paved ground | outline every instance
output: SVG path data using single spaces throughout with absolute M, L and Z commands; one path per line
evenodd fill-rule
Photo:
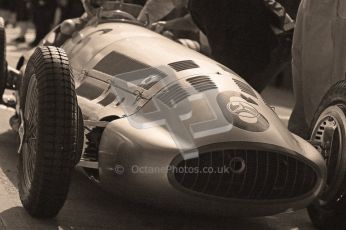
M 306 230 L 311 230 L 313 229 L 305 210 L 293 213 L 261 218 L 249 219 L 240 219 L 203 217 L 169 213 L 152 209 L 148 207 L 139 206 L 112 196 L 106 193 L 89 181 L 77 170 L 73 179 L 68 199 L 64 207 L 56 219 L 48 221 L 39 221 L 32 218 L 26 214 L 19 201 L 17 187 L 16 169 L 17 159 L 16 151 L 17 145 L 17 139 L 16 134 L 12 132 L 8 124 L 8 120 L 14 111 L 0 106 L 0 225 L 0 230 L 5 229 L 40 229 L 44 230 L 65 229 L 87 230 L 92 229 L 182 229 L 198 229 L 205 230 L 209 229 L 256 230 L 264 229 L 297 230 L 301 229 Z M 269 101 L 274 103 L 273 98 L 282 103 L 280 105 L 292 106 L 292 100 L 289 93 L 277 91 L 272 89 L 266 92 L 265 94 Z M 25 50 L 25 46 L 16 47 L 12 45 L 8 45 L 9 62 L 13 65 L 17 57 Z M 12 29 L 8 29 L 8 35 L 9 39 L 13 39 L 17 32 Z M 284 109 L 280 109 L 285 116 L 289 116 L 289 109 Z M 28 35 L 29 40 L 33 38 L 32 33 Z

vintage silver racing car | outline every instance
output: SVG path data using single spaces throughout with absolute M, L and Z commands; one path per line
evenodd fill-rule
M 243 79 L 226 67 L 159 34 L 152 32 L 135 19 L 140 7 L 121 3 L 114 4 L 109 10 L 101 8 L 97 16 L 81 29 L 75 32 L 58 47 L 54 46 L 58 29 L 53 30 L 43 41 L 41 45 L 20 59 L 16 69 L 6 66 L 4 46 L 1 46 L 0 90 L 11 89 L 17 91 L 16 114 L 11 120 L 12 126 L 20 135 L 19 158 L 19 194 L 24 207 L 32 216 L 39 218 L 55 217 L 63 206 L 67 195 L 73 170 L 76 165 L 82 167 L 88 176 L 109 191 L 137 202 L 147 203 L 164 208 L 209 214 L 236 216 L 264 216 L 304 208 L 314 202 L 325 189 L 327 182 L 336 178 L 343 183 L 344 177 L 331 178 L 336 167 L 328 167 L 328 180 L 325 158 L 330 147 L 330 135 L 342 138 L 345 132 L 336 120 L 331 119 L 328 110 L 317 120 L 318 130 L 314 129 L 314 146 L 289 132 L 277 115 Z M 0 32 L 1 45 L 5 44 L 4 29 Z M 334 157 L 333 163 L 344 164 Z

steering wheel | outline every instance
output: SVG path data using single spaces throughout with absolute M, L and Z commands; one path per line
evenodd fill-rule
M 119 17 L 123 18 L 124 19 L 133 21 L 137 21 L 137 18 L 130 14 L 124 11 L 118 10 L 114 10 L 116 11 L 112 11 L 111 16 L 112 18 Z

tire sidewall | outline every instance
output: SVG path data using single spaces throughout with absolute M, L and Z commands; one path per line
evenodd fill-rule
M 24 160 L 23 153 L 20 153 L 18 166 L 19 188 L 20 198 L 25 209 L 33 216 L 39 218 L 45 218 L 54 217 L 59 211 L 65 202 L 77 155 L 77 151 L 78 134 L 80 127 L 78 120 L 78 107 L 74 84 L 66 54 L 61 49 L 53 47 L 38 47 L 30 58 L 22 81 L 20 93 L 20 110 L 23 117 L 25 111 L 26 101 L 31 78 L 35 75 L 37 82 L 37 96 L 38 104 L 37 108 L 38 118 L 36 125 L 37 134 L 36 143 L 36 159 L 35 157 L 33 176 L 30 188 L 26 187 L 24 180 Z

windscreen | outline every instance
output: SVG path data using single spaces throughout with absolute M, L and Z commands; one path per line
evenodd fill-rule
M 170 68 L 166 66 L 161 66 L 159 67 L 150 67 L 142 69 L 129 72 L 122 74 L 116 75 L 111 79 L 111 83 L 112 89 L 117 97 L 118 105 L 120 105 L 124 111 L 127 116 L 129 116 L 135 113 L 142 107 L 159 91 L 171 82 L 177 81 L 177 77 L 174 71 Z
M 118 10 L 126 12 L 132 15 L 137 18 L 143 7 L 140 5 L 127 3 L 123 3 L 120 1 L 106 1 L 103 6 L 103 10 L 107 12 L 108 11 Z

